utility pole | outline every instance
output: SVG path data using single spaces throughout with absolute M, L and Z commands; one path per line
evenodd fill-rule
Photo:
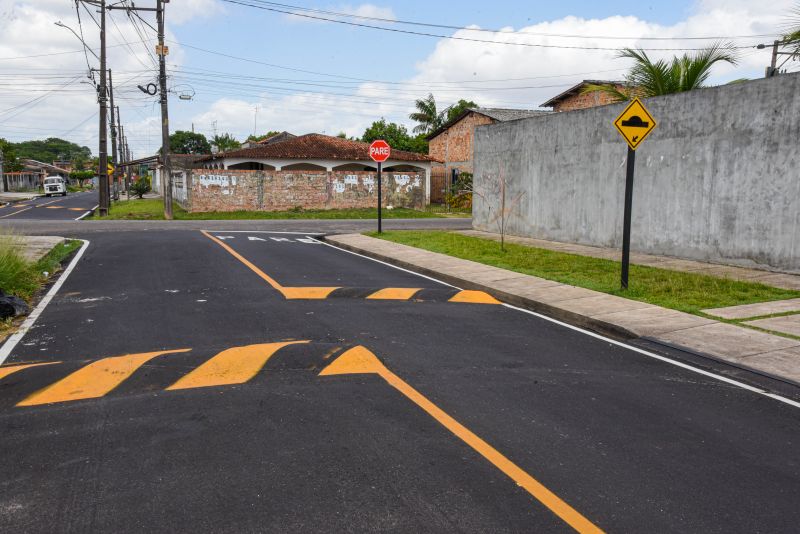
M 108 69 L 108 76 L 110 103 L 110 124 L 112 147 L 111 159 L 114 170 L 111 175 L 111 196 L 115 201 L 119 200 L 116 176 L 117 172 L 117 167 L 120 161 L 118 147 L 116 117 L 118 117 L 118 109 L 114 106 L 114 99 L 112 73 L 111 69 Z
M 158 46 L 157 50 L 159 58 L 159 73 L 160 99 L 162 119 L 162 180 L 164 187 L 164 211 L 165 219 L 169 220 L 173 219 L 172 203 L 171 176 L 171 167 L 169 141 L 168 100 L 166 77 L 165 57 L 167 52 L 164 43 L 164 32 L 165 4 L 169 0 L 157 0 L 157 13 Z
M 109 203 L 108 165 L 107 142 L 107 93 L 106 76 L 107 72 L 106 59 L 106 44 L 105 29 L 106 9 L 105 0 L 100 0 L 99 4 L 100 10 L 100 72 L 99 103 L 100 107 L 99 128 L 99 166 L 98 170 L 99 184 L 99 212 L 101 217 L 108 215 Z
M 771 64 L 766 77 L 772 77 L 777 74 L 777 70 L 778 48 L 781 41 L 775 40 L 773 44 L 772 55 L 771 60 Z

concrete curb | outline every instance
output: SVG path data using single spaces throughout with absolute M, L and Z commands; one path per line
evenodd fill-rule
M 575 287 L 444 255 L 357 234 L 325 235 L 323 240 L 335 246 L 425 275 L 462 288 L 485 291 L 499 300 L 621 341 L 641 338 L 763 375 L 800 386 L 800 341 L 777 336 L 615 296 Z M 575 294 L 554 302 L 548 302 L 531 295 L 537 291 L 558 292 Z M 444 266 L 442 270 L 421 264 L 437 262 Z M 495 282 L 481 283 L 473 278 L 491 278 Z M 502 273 L 508 273 L 506 279 L 496 279 Z M 613 311 L 615 306 L 622 311 Z

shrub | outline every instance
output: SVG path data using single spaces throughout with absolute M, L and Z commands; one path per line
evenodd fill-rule
M 138 196 L 139 199 L 142 199 L 145 194 L 151 191 L 150 181 L 145 177 L 141 177 L 130 185 L 130 191 Z

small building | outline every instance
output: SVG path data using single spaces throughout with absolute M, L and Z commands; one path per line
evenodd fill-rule
M 626 90 L 628 86 L 623 81 L 591 80 L 584 80 L 574 86 L 549 100 L 541 105 L 541 107 L 552 108 L 554 112 L 570 111 L 595 107 L 610 104 L 617 102 L 612 95 L 602 91 L 585 92 L 586 88 L 591 85 L 610 85 L 621 91 Z
M 549 111 L 494 108 L 472 108 L 465 111 L 430 134 L 426 138 L 429 142 L 429 156 L 438 162 L 433 164 L 433 175 L 437 183 L 433 185 L 432 193 L 436 198 L 443 188 L 454 181 L 460 172 L 473 172 L 473 141 L 475 128 L 478 126 L 527 118 L 550 113 Z
M 40 188 L 43 184 L 45 176 L 60 176 L 66 180 L 69 176 L 69 171 L 63 168 L 50 164 L 31 159 L 22 159 L 23 168 L 21 172 L 9 172 L 3 174 L 3 188 L 9 191 L 34 190 Z

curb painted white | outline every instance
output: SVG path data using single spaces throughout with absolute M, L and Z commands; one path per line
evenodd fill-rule
M 99 206 L 99 204 L 84 213 L 80 216 L 74 219 L 75 220 L 81 220 L 95 211 Z
M 80 240 L 84 243 L 70 263 L 33 311 L 26 319 L 21 326 L 18 331 L 9 337 L 0 349 L 0 365 L 3 364 L 11 352 L 30 329 L 61 287 L 80 259 L 90 243 L 88 240 Z
M 746 390 L 755 393 L 762 395 L 800 409 L 800 403 L 791 399 L 739 381 L 660 355 L 648 351 L 607 337 L 602 335 L 558 320 L 545 315 L 508 304 L 502 303 L 504 307 L 534 316 L 569 329 L 658 360 L 671 364 Z M 320 242 L 338 250 L 380 263 L 448 286 L 458 288 L 440 280 L 355 252 L 322 241 Z

